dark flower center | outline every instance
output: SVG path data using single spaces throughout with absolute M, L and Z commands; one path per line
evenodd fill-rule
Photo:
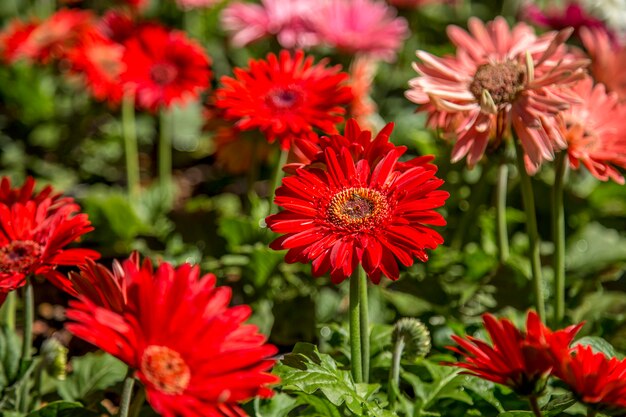
M 190 381 L 191 375 L 190 369 L 179 353 L 165 346 L 150 345 L 145 350 L 142 357 L 141 370 L 147 380 L 155 386 L 161 392 L 171 395 L 175 395 L 183 393 L 188 386 Z
M 366 188 L 351 188 L 342 191 L 334 195 L 331 200 L 328 207 L 328 217 L 329 221 L 339 227 L 358 228 L 371 227 L 376 225 L 388 215 L 389 207 L 386 197 L 377 190 Z
M 169 84 L 175 80 L 178 74 L 177 68 L 173 65 L 169 63 L 156 63 L 150 70 L 150 77 L 155 83 L 163 86 Z
M 286 110 L 293 109 L 300 102 L 302 97 L 302 93 L 298 89 L 294 87 L 289 87 L 285 88 L 281 88 L 270 91 L 266 97 L 266 103 L 271 107 L 276 110 Z
M 515 100 L 519 92 L 523 90 L 526 78 L 526 69 L 518 63 L 513 61 L 507 61 L 503 63 L 485 64 L 478 67 L 469 88 L 472 94 L 480 101 L 483 95 L 483 91 L 487 91 L 490 95 L 495 105 L 497 106 L 504 103 L 510 103 Z
M 31 272 L 32 267 L 39 262 L 42 254 L 42 248 L 38 243 L 28 240 L 26 241 L 13 241 L 8 245 L 0 248 L 0 271 L 5 272 L 10 272 L 27 273 Z

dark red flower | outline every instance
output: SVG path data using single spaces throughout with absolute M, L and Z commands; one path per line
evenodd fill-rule
M 125 43 L 130 38 L 134 35 L 135 31 L 140 27 L 129 14 L 115 10 L 110 10 L 103 15 L 97 26 L 98 31 L 104 36 L 114 42 L 121 44 Z
M 461 337 L 455 335 L 451 337 L 460 347 L 448 347 L 463 356 L 465 361 L 451 364 L 468 370 L 468 373 L 493 382 L 508 386 L 520 395 L 531 395 L 540 393 L 544 388 L 548 377 L 555 367 L 558 360 L 569 354 L 569 345 L 583 324 L 568 327 L 562 330 L 553 331 L 546 327 L 535 312 L 530 311 L 527 317 L 525 333 L 516 328 L 509 319 L 498 319 L 489 314 L 483 315 L 484 326 L 492 341 L 492 345 L 471 336 Z
M 34 275 L 42 276 L 65 291 L 73 293 L 69 280 L 55 269 L 60 265 L 82 265 L 89 259 L 97 259 L 100 255 L 92 250 L 76 248 L 64 250 L 64 247 L 73 242 L 86 233 L 92 230 L 86 214 L 77 214 L 80 208 L 73 200 L 52 194 L 52 190 L 48 188 L 37 194 L 32 194 L 34 182 L 29 179 L 21 189 L 10 189 L 9 181 L 3 178 L 0 189 L 0 292 L 7 292 L 25 285 L 27 276 Z
M 181 103 L 198 97 L 201 92 L 210 86 L 210 78 L 209 59 L 201 47 L 186 37 L 184 33 L 175 31 L 168 31 L 160 26 L 150 25 L 138 29 L 134 36 L 127 40 L 123 61 L 125 68 L 121 76 L 122 81 L 134 90 L 138 106 L 154 111 L 162 107 L 167 107 L 176 102 Z
M 426 249 L 435 249 L 444 239 L 428 226 L 445 226 L 445 220 L 434 209 L 442 206 L 450 194 L 436 189 L 444 182 L 435 177 L 436 169 L 426 163 L 416 165 L 402 172 L 397 169 L 399 152 L 392 150 L 371 167 L 366 159 L 354 160 L 348 148 L 344 148 L 338 153 L 330 147 L 325 150 L 325 170 L 310 168 L 297 170 L 295 175 L 284 179 L 276 194 L 275 204 L 284 208 L 282 212 L 268 217 L 266 221 L 273 232 L 286 234 L 270 244 L 274 250 L 288 249 L 285 259 L 288 263 L 300 262 L 305 263 L 312 262 L 313 276 L 320 276 L 329 271 L 333 282 L 338 283 L 349 277 L 360 262 L 372 282 L 379 283 L 382 274 L 395 281 L 399 276 L 398 261 L 406 266 L 412 265 L 415 257 L 422 261 L 428 260 Z
M 315 128 L 331 135 L 337 131 L 334 125 L 342 121 L 341 117 L 352 98 L 351 89 L 343 84 L 348 80 L 348 75 L 340 71 L 340 66 L 326 67 L 327 61 L 323 60 L 314 65 L 312 57 L 306 57 L 301 50 L 292 55 L 284 49 L 279 55 L 269 54 L 265 60 L 250 60 L 248 69 L 235 68 L 233 77 L 222 77 L 221 82 L 223 86 L 216 91 L 216 105 L 225 110 L 225 118 L 237 121 L 236 126 L 242 130 L 260 129 L 270 143 L 278 140 L 282 149 L 290 149 L 292 142 L 298 138 L 316 138 Z
M 81 269 L 84 282 L 103 281 L 107 284 L 98 284 L 101 293 L 87 292 L 82 294 L 79 301 L 72 301 L 66 315 L 72 322 L 66 326 L 69 331 L 115 356 L 130 366 L 144 385 L 149 403 L 163 417 L 188 416 L 237 417 L 246 415 L 237 404 L 256 396 L 268 397 L 273 394 L 268 385 L 277 382 L 278 378 L 266 372 L 275 362 L 269 358 L 277 352 L 275 347 L 266 343 L 256 326 L 243 323 L 251 314 L 251 308 L 245 305 L 228 308 L 232 290 L 226 287 L 216 287 L 216 278 L 211 273 L 200 278 L 199 267 L 187 264 L 175 269 L 168 263 L 163 263 L 154 271 L 149 261 L 139 264 L 139 258 L 135 255 L 110 271 L 93 263 Z
M 555 374 L 566 383 L 578 398 L 582 402 L 597 412 L 610 415 L 623 415 L 626 411 L 626 359 L 620 361 L 616 357 L 609 358 L 603 353 L 595 353 L 590 346 L 578 345 L 572 349 L 572 355 L 563 356 L 559 362 L 559 366 Z

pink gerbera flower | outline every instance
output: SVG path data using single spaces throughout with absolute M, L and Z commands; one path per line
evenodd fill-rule
M 584 46 L 592 60 L 590 69 L 593 76 L 596 81 L 605 84 L 608 90 L 616 93 L 622 102 L 626 101 L 626 71 L 623 70 L 626 66 L 626 45 L 619 46 L 612 43 L 608 34 L 603 30 L 582 28 L 580 34 Z
M 512 127 L 522 144 L 527 172 L 534 174 L 544 160 L 553 160 L 555 150 L 566 148 L 567 143 L 557 125 L 557 114 L 576 100 L 562 87 L 583 77 L 586 61 L 567 54 L 563 42 L 571 35 L 571 30 L 547 33 L 538 37 L 528 25 L 519 22 L 512 30 L 501 16 L 486 24 L 476 18 L 469 19 L 469 33 L 456 26 L 448 26 L 448 36 L 458 49 L 456 55 L 439 58 L 421 50 L 416 53 L 422 62 L 413 65 L 420 76 L 410 81 L 410 89 L 405 96 L 415 103 L 427 106 L 421 109 L 431 112 L 430 121 L 438 120 L 444 130 L 454 129 L 456 140 L 452 155 L 453 163 L 467 156 L 468 165 L 473 166 L 481 159 L 491 138 L 495 136 L 496 147 L 508 128 Z
M 614 166 L 626 168 L 626 104 L 619 104 L 617 96 L 613 93 L 607 93 L 603 84 L 593 85 L 593 80 L 589 77 L 577 83 L 572 89 L 580 98 L 580 103 L 574 105 L 567 111 L 563 113 L 563 119 L 565 123 L 564 131 L 568 141 L 568 154 L 571 166 L 578 169 L 581 163 L 599 180 L 606 181 L 610 178 L 619 183 L 624 185 L 624 178 Z
M 383 2 L 372 0 L 332 0 L 323 3 L 319 10 L 309 14 L 315 30 L 320 36 L 323 42 L 346 52 L 364 54 L 387 61 L 394 61 L 397 50 L 401 48 L 403 40 L 408 37 L 408 26 L 406 20 L 396 16 L 396 11 Z

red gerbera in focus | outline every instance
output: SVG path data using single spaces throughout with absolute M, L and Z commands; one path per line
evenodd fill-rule
M 563 112 L 564 130 L 569 145 L 567 150 L 570 163 L 574 168 L 579 168 L 581 163 L 599 180 L 606 181 L 610 178 L 619 184 L 624 184 L 624 177 L 615 167 L 626 168 L 626 104 L 620 104 L 617 95 L 613 93 L 607 93 L 603 84 L 593 85 L 593 80 L 589 77 L 575 84 L 572 90 L 580 97 L 580 103 L 574 105 L 567 111 Z
M 392 150 L 371 168 L 366 158 L 355 162 L 347 147 L 337 154 L 331 147 L 325 149 L 325 169 L 299 169 L 294 176 L 285 178 L 276 192 L 275 203 L 285 210 L 266 219 L 267 225 L 273 232 L 286 234 L 270 244 L 274 250 L 288 249 L 285 259 L 288 263 L 300 262 L 305 263 L 312 262 L 313 276 L 320 276 L 329 271 L 333 282 L 338 283 L 349 277 L 360 262 L 372 282 L 379 283 L 382 274 L 393 280 L 399 279 L 398 261 L 407 266 L 412 265 L 415 257 L 422 261 L 428 260 L 427 249 L 434 249 L 444 241 L 430 226 L 444 226 L 446 221 L 434 209 L 442 206 L 450 194 L 436 189 L 444 182 L 435 177 L 436 168 L 429 164 L 417 165 L 403 172 L 397 169 L 399 152 Z
M 11 190 L 8 182 L 3 179 L 0 194 L 0 264 L 0 292 L 7 292 L 25 285 L 27 276 L 36 275 L 46 278 L 61 289 L 70 293 L 74 293 L 67 278 L 55 269 L 60 265 L 82 265 L 89 259 L 98 259 L 99 253 L 86 249 L 64 249 L 64 247 L 73 242 L 86 233 L 92 230 L 86 214 L 77 214 L 79 207 L 70 199 L 66 199 L 57 195 L 51 195 L 51 189 L 47 188 L 40 193 L 27 197 L 32 191 L 33 182 L 27 182 L 21 189 Z
M 530 27 L 520 22 L 510 29 L 504 18 L 500 17 L 486 24 L 476 18 L 471 18 L 468 23 L 470 34 L 457 26 L 448 26 L 448 36 L 457 47 L 457 55 L 438 58 L 422 50 L 416 53 L 422 62 L 413 66 L 421 76 L 410 81 L 410 90 L 405 94 L 409 100 L 424 106 L 422 110 L 432 112 L 430 121 L 440 120 L 443 130 L 454 129 L 457 138 L 452 154 L 452 161 L 456 162 L 467 156 L 468 165 L 473 166 L 481 159 L 491 138 L 495 136 L 494 146 L 498 146 L 510 127 L 515 131 L 523 147 L 527 172 L 534 174 L 544 160 L 554 160 L 554 151 L 568 146 L 557 126 L 558 113 L 575 101 L 562 87 L 583 77 L 587 62 L 567 54 L 564 43 L 572 31 L 550 32 L 538 37 Z
M 216 105 L 225 110 L 225 118 L 238 121 L 236 125 L 241 130 L 260 129 L 270 143 L 278 140 L 282 149 L 288 150 L 293 140 L 300 138 L 316 138 L 314 128 L 330 134 L 337 132 L 334 124 L 341 122 L 346 106 L 350 103 L 352 96 L 350 88 L 342 84 L 348 79 L 348 75 L 340 71 L 340 66 L 327 68 L 325 59 L 314 65 L 312 56 L 306 58 L 303 52 L 298 50 L 293 57 L 284 49 L 278 57 L 270 53 L 265 60 L 251 60 L 247 70 L 236 68 L 234 72 L 235 78 L 222 77 L 221 81 L 224 86 L 216 91 Z
M 590 346 L 577 345 L 572 351 L 572 355 L 563 356 L 555 375 L 566 383 L 578 398 L 582 402 L 595 411 L 610 415 L 623 415 L 626 410 L 626 359 L 620 361 L 615 357 L 609 358 L 602 353 L 595 353 Z
M 506 319 L 498 319 L 489 314 L 483 315 L 484 326 L 492 341 L 491 346 L 483 341 L 470 336 L 463 338 L 455 335 L 451 337 L 460 347 L 448 347 L 463 356 L 465 361 L 451 364 L 468 370 L 468 373 L 487 380 L 507 386 L 520 395 L 534 395 L 539 393 L 544 389 L 547 378 L 556 365 L 556 361 L 569 354 L 569 345 L 583 324 L 568 327 L 562 330 L 552 331 L 543 324 L 537 314 L 531 310 L 526 319 L 526 334 L 517 329 L 512 322 Z
M 140 266 L 138 256 L 134 255 L 120 265 L 116 265 L 113 272 L 92 263 L 83 268 L 81 274 L 86 283 L 104 281 L 106 285 L 98 285 L 100 293 L 89 292 L 81 296 L 80 301 L 72 301 L 66 316 L 74 322 L 67 325 L 69 331 L 115 356 L 136 370 L 136 376 L 145 386 L 148 401 L 157 412 L 165 417 L 188 416 L 232 417 L 246 415 L 237 404 L 255 396 L 268 397 L 273 394 L 268 385 L 277 382 L 278 378 L 266 372 L 274 363 L 269 358 L 277 352 L 275 347 L 265 343 L 265 338 L 254 325 L 244 324 L 252 310 L 246 305 L 228 308 L 232 292 L 226 287 L 216 287 L 216 277 L 211 274 L 200 277 L 199 268 L 186 264 L 176 269 L 167 263 L 161 263 L 155 272 L 148 260 Z
M 123 61 L 125 68 L 121 76 L 121 80 L 132 88 L 135 93 L 138 106 L 154 111 L 163 106 L 167 107 L 176 102 L 181 103 L 198 97 L 201 92 L 210 86 L 210 60 L 200 46 L 186 37 L 184 33 L 175 31 L 169 32 L 160 26 L 150 25 L 138 29 L 134 36 L 127 40 Z

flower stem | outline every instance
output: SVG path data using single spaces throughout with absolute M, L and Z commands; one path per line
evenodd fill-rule
M 135 379 L 132 375 L 132 371 L 130 370 L 125 380 L 121 398 L 120 406 L 119 417 L 129 417 L 129 411 L 131 403 L 133 388 L 135 383 Z
M 524 154 L 518 139 L 514 137 L 516 152 L 516 158 L 520 180 L 520 184 L 524 208 L 526 215 L 526 228 L 529 240 L 529 246 L 532 277 L 534 286 L 535 300 L 537 312 L 541 319 L 545 319 L 545 310 L 543 288 L 543 282 L 540 255 L 540 239 L 538 231 L 536 213 L 531 179 L 526 170 L 523 158 Z
M 498 176 L 496 190 L 496 219 L 499 254 L 499 260 L 502 265 L 507 261 L 509 254 L 509 247 L 506 214 L 506 202 L 507 196 L 508 174 L 509 169 L 507 163 L 503 158 L 500 163 L 498 169 Z
M 164 197 L 163 200 L 169 205 L 172 198 L 172 145 L 171 130 L 167 111 L 164 107 L 159 114 L 159 135 L 158 158 L 159 185 Z
M 359 292 L 360 331 L 360 337 L 362 361 L 363 382 L 367 383 L 369 380 L 370 356 L 370 337 L 369 322 L 368 299 L 368 285 L 367 276 L 362 266 L 358 266 Z
M 543 415 L 539 406 L 537 397 L 535 396 L 530 396 L 529 398 L 529 402 L 531 409 L 532 410 L 536 417 L 543 417 Z
M 356 383 L 360 383 L 363 382 L 362 355 L 361 344 L 360 305 L 360 281 L 359 277 L 360 273 L 357 269 L 352 275 L 350 279 L 349 311 L 350 321 L 350 336 L 351 358 L 351 369 L 353 378 Z
M 7 293 L 6 298 L 4 303 L 0 309 L 0 324 L 5 325 L 11 330 L 15 330 L 16 324 L 16 314 L 17 296 L 15 291 L 10 291 L 12 292 Z
M 128 191 L 130 199 L 135 199 L 139 197 L 140 187 L 139 161 L 135 119 L 135 101 L 134 94 L 130 93 L 126 93 L 123 100 L 122 107 L 122 126 L 125 149 L 126 170 Z
M 24 315 L 23 332 L 23 339 L 20 363 L 20 375 L 24 376 L 31 364 L 32 358 L 32 350 L 33 338 L 32 334 L 34 317 L 34 290 L 29 278 L 27 278 L 23 293 L 24 301 L 24 306 L 23 311 Z M 24 382 L 22 387 L 21 396 L 21 402 L 20 411 L 24 413 L 28 413 L 28 393 L 29 387 L 27 382 Z
M 390 406 L 392 410 L 396 402 L 396 397 L 399 390 L 400 366 L 402 354 L 405 346 L 404 337 L 398 337 L 394 346 L 393 354 L 392 359 L 392 367 L 390 368 L 389 379 L 390 386 L 388 395 L 389 399 Z
M 138 417 L 141 411 L 142 407 L 145 402 L 146 397 L 145 390 L 140 384 L 139 387 L 130 405 L 129 410 L 128 417 Z
M 268 195 L 270 200 L 270 214 L 274 214 L 277 210 L 278 207 L 273 203 L 275 195 L 276 190 L 280 184 L 284 176 L 283 167 L 286 164 L 289 151 L 287 150 L 281 149 L 278 162 L 275 168 L 275 170 L 271 185 L 270 191 Z
M 555 167 L 555 178 L 552 193 L 552 215 L 553 237 L 555 250 L 554 255 L 555 299 L 554 325 L 557 326 L 563 321 L 565 313 L 565 229 L 563 195 L 565 178 L 567 173 L 567 156 L 566 152 L 561 152 L 557 157 Z

